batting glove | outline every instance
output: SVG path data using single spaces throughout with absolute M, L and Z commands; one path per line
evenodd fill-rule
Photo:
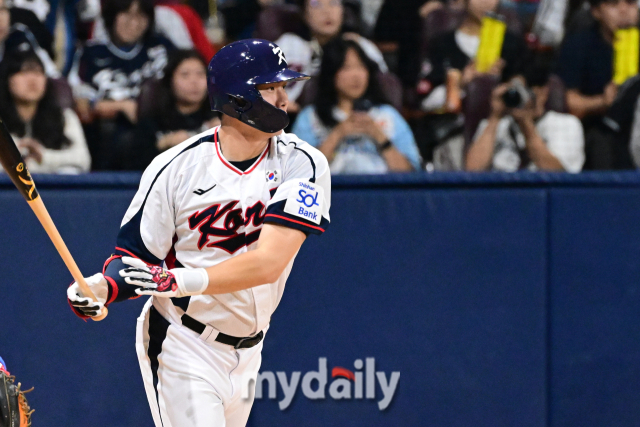
M 167 298 L 177 297 L 178 298 L 193 295 L 200 295 L 205 291 L 209 283 L 208 274 L 204 268 L 191 269 L 183 268 L 178 268 L 167 270 L 158 266 L 149 266 L 142 261 L 138 259 L 130 257 L 123 257 L 122 262 L 132 267 L 120 270 L 119 273 L 128 284 L 141 287 L 135 291 L 139 295 L 149 295 Z
M 109 287 L 107 282 L 102 273 L 98 273 L 88 278 L 84 278 L 87 284 L 98 300 L 97 302 L 93 301 L 90 297 L 84 296 L 77 282 L 75 282 L 67 289 L 67 296 L 70 303 L 74 308 L 84 315 L 91 317 L 102 315 L 102 309 L 107 300 Z

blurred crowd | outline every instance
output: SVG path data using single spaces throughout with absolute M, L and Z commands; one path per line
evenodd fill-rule
M 0 116 L 14 137 L 32 173 L 75 173 L 105 170 L 143 170 L 157 154 L 220 122 L 219 114 L 210 110 L 206 86 L 206 65 L 217 49 L 234 40 L 253 37 L 275 41 L 282 49 L 291 68 L 312 76 L 311 80 L 289 84 L 291 125 L 286 129 L 325 153 L 334 174 L 372 174 L 409 171 L 567 171 L 627 169 L 640 168 L 640 77 L 632 75 L 616 80 L 614 45 L 619 30 L 639 26 L 639 0 L 99 0 L 0 0 Z M 499 59 L 482 72 L 477 60 L 484 16 L 498 16 L 507 26 Z M 632 61 L 638 61 L 637 53 L 631 52 Z

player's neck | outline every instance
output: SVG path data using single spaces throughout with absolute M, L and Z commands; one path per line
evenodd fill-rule
M 223 121 L 219 131 L 219 139 L 222 153 L 226 160 L 231 161 L 242 161 L 251 159 L 257 157 L 263 152 L 271 137 L 271 135 L 260 131 L 249 126 L 237 120 L 223 116 Z

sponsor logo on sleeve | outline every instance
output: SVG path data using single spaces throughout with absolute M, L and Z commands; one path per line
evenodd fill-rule
M 316 224 L 320 224 L 322 217 L 322 207 L 324 199 L 324 189 L 316 184 L 301 180 L 294 184 L 286 203 L 284 211 L 292 215 L 303 218 Z

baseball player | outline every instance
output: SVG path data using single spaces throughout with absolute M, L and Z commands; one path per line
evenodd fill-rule
M 114 255 L 106 261 L 103 272 L 86 279 L 100 302 L 86 298 L 75 283 L 68 289 L 68 299 L 77 314 L 85 318 L 98 315 L 107 304 L 151 294 L 138 321 L 136 347 L 147 394 L 156 427 L 245 427 L 253 401 L 253 392 L 248 399 L 242 396 L 248 382 L 254 387 L 261 360 L 262 341 L 269 326 L 270 317 L 279 303 L 296 255 L 308 234 L 321 234 L 329 224 L 330 178 L 327 160 L 320 152 L 291 134 L 282 131 L 288 124 L 286 82 L 307 79 L 305 75 L 289 70 L 284 55 L 278 46 L 265 40 L 252 39 L 229 43 L 214 56 L 208 67 L 208 87 L 212 108 L 223 113 L 222 124 L 189 139 L 158 156 L 144 172 L 139 189 L 123 219 Z

